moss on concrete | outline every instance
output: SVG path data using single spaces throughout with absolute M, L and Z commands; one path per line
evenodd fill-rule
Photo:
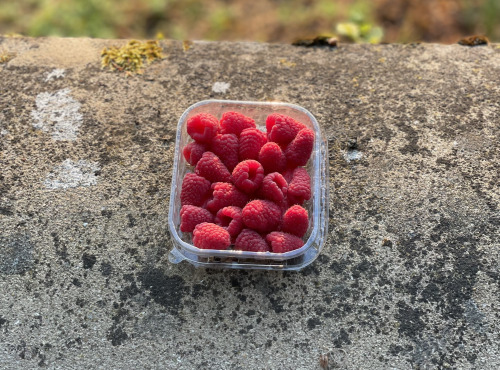
M 101 54 L 101 62 L 102 68 L 107 68 L 114 71 L 138 73 L 143 73 L 144 63 L 148 64 L 156 60 L 163 58 L 162 49 L 159 45 L 158 41 L 148 41 L 144 42 L 132 40 L 122 47 L 114 47 L 104 48 Z

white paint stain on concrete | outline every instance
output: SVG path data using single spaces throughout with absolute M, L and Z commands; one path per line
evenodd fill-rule
M 343 151 L 344 159 L 348 162 L 354 161 L 355 160 L 359 160 L 363 157 L 363 153 L 361 151 L 355 150 L 349 150 L 347 151 Z
M 53 171 L 49 173 L 44 183 L 45 187 L 49 189 L 65 189 L 79 187 L 85 187 L 95 185 L 97 184 L 97 177 L 96 173 L 100 168 L 98 163 L 84 160 L 72 161 L 71 159 L 67 159 L 60 165 L 55 167 Z
M 37 109 L 31 112 L 34 127 L 50 134 L 54 140 L 76 140 L 77 136 L 78 130 L 82 122 L 82 114 L 79 112 L 81 104 L 69 96 L 70 89 L 64 89 L 51 93 L 40 93 L 36 98 L 36 103 Z
M 230 87 L 230 83 L 222 82 L 215 82 L 212 88 L 212 91 L 216 93 L 226 93 Z
M 48 74 L 45 80 L 45 82 L 48 82 L 54 79 L 63 78 L 65 74 L 65 69 L 55 69 L 48 73 Z

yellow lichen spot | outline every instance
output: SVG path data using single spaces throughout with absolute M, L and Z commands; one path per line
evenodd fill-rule
M 379 59 L 380 64 L 381 63 L 385 63 L 386 62 L 386 58 L 384 57 L 383 57 Z
M 288 61 L 287 59 L 282 59 L 278 62 L 281 64 L 287 67 L 291 68 L 296 66 L 296 63 Z
M 0 49 L 0 64 L 5 63 L 6 63 L 14 57 L 15 55 L 14 53 L 10 53 Z
M 119 48 L 117 47 L 104 48 L 101 54 L 101 64 L 102 68 L 108 68 L 113 71 L 116 70 L 121 72 L 142 74 L 143 70 L 144 62 L 150 63 L 158 59 L 163 59 L 162 49 L 159 45 L 158 41 L 150 41 L 142 42 L 134 40 L 130 40 L 126 45 Z
M 185 40 L 182 43 L 184 53 L 185 52 L 187 51 L 193 46 L 193 42 L 189 40 Z
M 11 32 L 11 33 L 4 34 L 2 35 L 3 37 L 12 38 L 18 38 L 25 37 L 22 34 L 16 33 Z

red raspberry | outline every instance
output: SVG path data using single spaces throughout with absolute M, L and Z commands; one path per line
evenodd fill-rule
M 242 214 L 242 209 L 238 207 L 233 206 L 229 206 L 223 208 L 218 211 L 214 222 L 218 225 L 224 227 L 229 233 L 232 237 L 236 237 L 239 234 L 243 227 Z
M 272 252 L 277 253 L 283 253 L 298 249 L 304 245 L 304 241 L 297 236 L 282 232 L 270 232 L 266 237 L 266 242 L 270 245 Z
M 288 185 L 286 180 L 279 172 L 274 172 L 269 174 L 264 177 L 261 189 L 260 195 L 263 197 L 279 204 L 284 201 L 287 191 Z
M 181 203 L 182 206 L 187 205 L 201 206 L 206 200 L 210 195 L 211 186 L 210 181 L 204 178 L 193 173 L 187 173 L 183 180 L 180 197 Z
M 269 142 L 263 145 L 259 153 L 259 161 L 265 169 L 265 173 L 277 172 L 281 172 L 285 169 L 286 165 L 286 158 L 282 150 L 279 145 L 273 142 Z
M 301 205 L 305 200 L 309 200 L 311 197 L 311 180 L 309 175 L 306 169 L 302 167 L 299 167 L 294 170 L 292 179 L 288 186 L 287 197 L 289 205 L 293 204 L 297 204 Z
M 207 204 L 207 209 L 213 213 L 216 213 L 219 209 L 230 206 L 234 206 L 242 208 L 248 201 L 248 196 L 244 193 L 237 189 L 234 185 L 230 183 L 225 183 L 220 182 L 212 184 L 213 194 L 213 198 Z
M 180 229 L 183 232 L 191 232 L 194 230 L 195 226 L 203 222 L 213 222 L 213 216 L 208 210 L 198 207 L 191 205 L 183 205 L 180 211 L 181 222 Z
M 306 128 L 306 126 L 290 117 L 277 113 L 273 113 L 267 117 L 266 122 L 267 135 L 269 140 L 277 143 L 281 145 L 285 146 L 290 143 L 301 129 Z
M 196 141 L 203 143 L 209 143 L 212 139 L 216 135 L 219 128 L 219 124 L 217 118 L 212 115 L 205 113 L 200 113 L 188 119 L 187 124 L 187 131 L 190 136 Z
M 242 131 L 240 135 L 239 144 L 239 159 L 242 160 L 250 159 L 257 160 L 259 155 L 260 150 L 267 141 L 266 134 L 259 130 L 255 128 L 250 128 Z
M 212 152 L 221 159 L 221 160 L 228 169 L 231 172 L 238 163 L 239 162 L 238 157 L 238 139 L 236 135 L 232 134 L 217 134 L 213 139 L 210 147 Z
M 301 130 L 297 135 L 293 141 L 289 144 L 285 151 L 285 153 L 287 160 L 287 164 L 293 166 L 305 166 L 309 159 L 313 149 L 314 141 L 315 136 L 313 131 L 307 128 Z
M 309 224 L 308 214 L 307 210 L 302 207 L 298 205 L 293 205 L 286 211 L 283 217 L 282 224 L 282 231 L 296 236 L 302 238 L 308 230 Z
M 293 172 L 296 167 L 292 168 L 287 168 L 285 171 L 281 172 L 281 173 L 289 185 L 293 177 Z
M 233 112 L 229 111 L 230 112 L 225 112 L 222 116 L 220 123 L 221 129 L 221 133 L 226 134 L 231 133 L 229 134 L 234 134 L 239 137 L 241 132 L 245 129 L 250 128 L 256 128 L 255 121 L 251 118 L 247 117 L 242 114 L 237 112 Z
M 201 249 L 217 249 L 224 250 L 228 248 L 231 244 L 229 232 L 222 227 L 215 224 L 211 223 L 204 222 L 196 226 L 193 231 L 193 244 L 197 247 Z
M 272 231 L 277 229 L 281 220 L 281 210 L 279 206 L 270 201 L 264 200 L 253 200 L 246 205 L 242 210 L 243 222 L 247 227 L 263 233 Z
M 183 155 L 186 160 L 190 165 L 195 166 L 206 150 L 206 146 L 203 144 L 196 142 L 191 142 L 184 147 L 183 151 Z
M 264 176 L 264 170 L 261 164 L 254 160 L 246 160 L 239 163 L 234 169 L 232 173 L 233 182 L 238 188 L 242 190 L 247 194 L 251 194 L 257 190 L 262 183 Z
M 227 182 L 231 181 L 231 175 L 228 169 L 222 162 L 214 153 L 210 152 L 205 152 L 202 157 L 198 162 L 195 169 L 196 174 L 202 176 L 211 182 Z
M 269 247 L 264 238 L 258 233 L 250 229 L 243 229 L 236 239 L 235 246 L 235 250 L 249 251 L 254 252 L 266 252 L 270 251 Z

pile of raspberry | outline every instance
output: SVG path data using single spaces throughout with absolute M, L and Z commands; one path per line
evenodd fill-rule
M 183 148 L 183 155 L 187 162 L 194 167 L 194 173 L 187 173 L 183 180 L 181 192 L 180 228 L 182 232 L 191 233 L 194 246 L 203 249 L 225 250 L 231 248 L 244 251 L 283 253 L 298 249 L 304 245 L 303 238 L 309 227 L 308 211 L 302 205 L 311 198 L 311 180 L 305 166 L 311 155 L 315 136 L 313 131 L 291 117 L 276 113 L 269 115 L 266 120 L 266 134 L 257 128 L 254 120 L 240 113 L 231 111 L 223 114 L 220 121 L 212 115 L 203 112 L 193 116 L 187 120 L 187 131 L 193 140 Z

